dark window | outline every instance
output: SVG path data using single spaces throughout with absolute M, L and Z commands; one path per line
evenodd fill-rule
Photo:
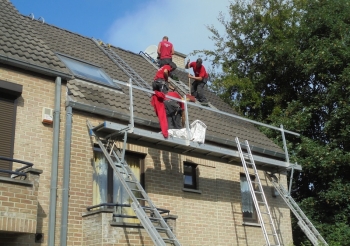
M 197 189 L 197 166 L 196 164 L 188 163 L 184 163 L 184 172 L 183 176 L 184 188 L 195 189 Z
M 246 222 L 251 222 L 256 223 L 258 222 L 255 208 L 248 182 L 245 174 L 241 174 L 240 177 L 241 196 L 242 198 L 242 207 L 243 221 Z M 255 176 L 250 176 L 250 178 L 253 182 L 255 180 Z M 255 190 L 254 183 L 253 185 L 253 186 Z

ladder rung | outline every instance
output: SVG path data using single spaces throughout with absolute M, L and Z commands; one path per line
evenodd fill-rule
M 165 242 L 173 242 L 176 240 L 167 238 L 163 238 L 161 239 Z
M 156 230 L 162 231 L 166 231 L 171 230 L 169 228 L 155 227 Z
M 159 221 L 162 219 L 160 218 L 149 217 L 150 220 Z
M 138 189 L 131 189 L 131 191 L 140 192 L 142 191 Z
M 148 201 L 148 199 L 142 198 L 136 198 L 137 200 L 141 200 Z
M 122 172 L 118 172 L 121 174 L 125 174 L 130 175 L 129 173 Z
M 138 183 L 140 182 L 129 180 L 125 180 L 125 182 L 132 183 Z

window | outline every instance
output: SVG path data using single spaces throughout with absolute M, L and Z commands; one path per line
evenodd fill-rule
M 193 189 L 197 189 L 197 166 L 196 164 L 188 163 L 184 163 L 184 172 L 183 176 L 184 188 Z
M 241 174 L 240 177 L 241 196 L 242 198 L 242 206 L 243 220 L 244 222 L 248 222 L 257 223 L 258 222 L 255 208 L 251 193 L 247 179 L 245 175 L 246 174 Z M 250 176 L 251 180 L 254 181 L 256 177 Z
M 58 56 L 70 70 L 75 76 L 84 79 L 100 83 L 111 86 L 116 87 L 120 89 L 104 71 L 99 67 L 92 64 L 69 57 L 61 55 L 58 55 Z
M 117 175 L 109 164 L 105 157 L 103 153 L 99 148 L 95 148 L 94 155 L 94 162 L 93 169 L 94 167 L 93 180 L 93 205 L 97 205 L 103 203 L 116 203 L 124 205 L 131 205 L 132 201 L 124 188 L 119 180 Z M 138 153 L 130 152 L 126 152 L 125 158 L 130 168 L 143 187 L 144 187 L 144 155 Z M 117 214 L 129 215 L 134 216 L 135 214 L 131 207 L 126 206 L 124 207 L 117 207 Z M 138 219 L 123 219 L 123 222 L 132 223 L 139 223 Z M 133 193 L 137 197 L 141 197 L 141 194 Z M 137 187 L 135 183 L 135 187 L 131 187 L 132 189 Z
M 1 137 L 0 152 L 0 156 L 11 158 L 13 158 L 14 136 L 15 131 L 17 98 L 21 95 L 22 91 L 22 85 L 20 85 L 0 80 L 0 130 L 2 138 Z M 0 169 L 7 170 L 12 170 L 12 163 L 8 161 L 0 160 Z M 0 176 L 4 176 L 9 177 L 9 174 L 0 172 Z

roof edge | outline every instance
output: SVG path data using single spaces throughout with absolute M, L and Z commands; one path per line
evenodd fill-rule
M 87 112 L 104 116 L 121 119 L 121 120 L 128 121 L 130 118 L 130 116 L 119 112 L 99 107 L 91 106 L 87 104 L 82 103 L 73 101 L 67 101 L 65 106 L 70 106 L 75 109 L 81 110 Z M 284 153 L 273 151 L 263 148 L 258 147 L 251 145 L 251 150 L 255 152 L 280 159 L 285 157 Z M 226 139 L 219 138 L 211 135 L 206 135 L 206 139 L 215 143 L 222 144 L 232 147 L 237 147 L 235 141 Z M 159 128 L 159 124 L 152 121 L 137 117 L 134 117 L 134 123 L 155 128 Z
M 180 56 L 184 58 L 188 57 L 187 56 L 186 54 L 176 51 L 174 51 L 175 54 Z
M 70 80 L 73 79 L 73 76 L 53 69 L 36 65 L 20 60 L 11 58 L 0 54 L 0 63 L 6 64 L 19 68 L 25 69 L 34 72 L 50 76 L 56 77 L 60 77 L 66 80 Z
M 75 109 L 81 110 L 87 112 L 104 116 L 120 119 L 126 121 L 130 119 L 129 115 L 125 114 L 115 111 L 99 107 L 91 106 L 87 104 L 82 103 L 73 101 L 67 101 L 65 106 L 70 106 Z M 152 121 L 143 119 L 138 117 L 134 117 L 134 123 L 146 126 L 154 127 L 155 128 L 159 128 L 159 124 Z

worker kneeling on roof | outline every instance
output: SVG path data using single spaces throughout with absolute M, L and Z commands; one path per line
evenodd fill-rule
M 177 67 L 175 63 L 171 62 L 169 65 L 167 64 L 158 69 L 154 78 L 154 81 L 152 85 L 154 91 L 158 91 L 162 92 L 166 94 L 169 90 L 169 86 L 168 77 L 169 77 L 171 72 L 173 72 L 176 68 Z

